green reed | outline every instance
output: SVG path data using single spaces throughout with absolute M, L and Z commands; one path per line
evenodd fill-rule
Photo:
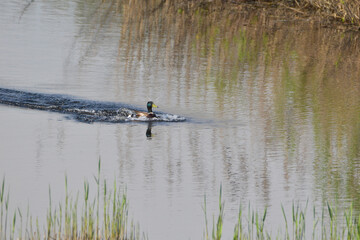
M 147 239 L 145 235 L 140 235 L 139 227 L 128 220 L 128 200 L 125 192 L 119 191 L 115 179 L 111 190 L 108 186 L 106 180 L 101 178 L 101 163 L 99 159 L 98 174 L 94 177 L 97 187 L 94 198 L 91 198 L 89 181 L 84 181 L 84 192 L 81 199 L 78 193 L 73 196 L 68 189 L 68 179 L 65 175 L 65 194 L 64 203 L 53 204 L 51 186 L 48 191 L 49 199 L 49 205 L 47 209 L 45 225 L 41 227 L 38 218 L 34 218 L 30 213 L 28 204 L 25 215 L 18 207 L 12 213 L 9 207 L 10 192 L 5 183 L 5 177 L 2 181 L 0 190 L 0 239 L 92 239 Z M 279 230 L 274 236 L 271 232 L 275 229 L 266 229 L 266 223 L 268 212 L 267 206 L 263 211 L 255 211 L 249 203 L 246 210 L 240 204 L 237 220 L 234 226 L 233 240 L 248 239 L 307 239 L 310 235 L 312 239 L 360 239 L 360 216 L 354 213 L 353 204 L 340 215 L 337 208 L 328 203 L 322 207 L 320 213 L 313 207 L 311 219 L 306 220 L 308 201 L 303 209 L 299 203 L 292 202 L 290 214 L 286 213 L 285 208 L 281 205 L 284 223 L 279 223 Z M 205 219 L 204 239 L 219 240 L 223 238 L 223 231 L 225 211 L 225 202 L 222 195 L 222 186 L 220 186 L 218 209 L 217 215 L 212 215 L 212 226 L 209 231 L 206 195 L 205 195 L 203 208 Z M 306 229 L 306 223 L 313 220 L 312 229 Z M 100 215 L 100 206 L 103 215 Z
M 302 209 L 299 203 L 292 203 L 291 212 L 291 216 L 287 215 L 283 206 L 281 205 L 284 221 L 284 225 L 279 224 L 279 227 L 285 230 L 279 231 L 274 237 L 270 231 L 275 229 L 265 229 L 265 225 L 267 214 L 267 207 L 261 212 L 256 211 L 251 208 L 250 203 L 248 206 L 247 216 L 245 216 L 242 205 L 239 208 L 237 221 L 234 227 L 233 240 L 248 239 L 298 239 L 308 239 L 310 235 L 312 239 L 360 239 L 360 215 L 354 215 L 353 206 L 352 204 L 347 210 L 345 210 L 343 215 L 339 215 L 337 208 L 335 208 L 328 203 L 322 207 L 322 210 L 318 216 L 315 206 L 313 209 L 313 222 L 312 229 L 306 230 L 306 214 L 308 206 L 308 200 Z M 221 235 L 224 215 L 224 207 L 225 203 L 221 200 L 221 188 L 220 193 L 218 220 L 216 225 L 213 220 L 212 233 L 212 239 L 217 240 L 221 239 Z M 205 218 L 205 232 L 204 239 L 210 239 L 208 226 L 206 206 L 206 197 L 204 197 L 204 207 L 203 207 Z M 320 221 L 321 223 L 319 228 L 318 226 Z
M 0 225 L 0 238 L 2 239 L 6 239 L 7 237 L 7 231 L 8 217 L 9 199 L 9 190 L 7 190 L 7 195 L 5 195 L 5 190 L 6 192 L 5 185 L 5 176 L 2 181 L 1 187 L 0 198 Z
M 65 196 L 64 203 L 53 205 L 51 189 L 49 185 L 49 205 L 47 209 L 45 225 L 41 228 L 38 218 L 34 219 L 30 214 L 28 205 L 26 212 L 26 218 L 18 207 L 14 212 L 10 214 L 9 201 L 9 191 L 6 187 L 5 178 L 3 178 L 0 191 L 0 239 L 86 239 L 140 239 L 139 228 L 132 223 L 128 225 L 128 201 L 125 192 L 117 191 L 116 181 L 114 181 L 113 192 L 108 191 L 106 179 L 101 179 L 101 162 L 99 159 L 98 170 L 98 174 L 94 177 L 97 188 L 94 199 L 90 198 L 90 185 L 88 181 L 84 181 L 84 186 L 83 203 L 79 198 L 79 192 L 73 197 L 68 190 L 68 177 L 65 175 Z M 103 206 L 103 215 L 100 217 L 100 206 Z M 103 192 L 101 189 L 101 182 L 103 182 Z M 82 206 L 81 210 L 78 206 Z

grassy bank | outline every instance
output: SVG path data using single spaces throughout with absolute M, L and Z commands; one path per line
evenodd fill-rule
M 10 195 L 5 183 L 5 179 L 2 180 L 0 191 L 0 239 L 124 239 L 146 239 L 145 234 L 140 234 L 140 230 L 128 218 L 128 201 L 125 193 L 120 193 L 115 182 L 113 188 L 109 191 L 106 181 L 100 179 L 100 161 L 99 168 L 95 181 L 97 186 L 94 199 L 89 200 L 89 183 L 85 180 L 84 185 L 83 197 L 78 194 L 73 198 L 68 192 L 68 182 L 65 176 L 65 187 L 64 202 L 53 205 L 51 198 L 51 191 L 49 187 L 49 205 L 47 209 L 47 215 L 42 219 L 35 218 L 29 212 L 29 206 L 25 212 L 10 205 Z M 246 209 L 240 206 L 237 221 L 234 225 L 234 231 L 232 235 L 233 240 L 244 239 L 306 239 L 310 236 L 314 239 L 360 239 L 360 227 L 359 216 L 354 214 L 352 207 L 341 214 L 329 204 L 325 205 L 319 213 L 314 207 L 311 218 L 306 218 L 307 204 L 303 208 L 293 203 L 290 216 L 285 209 L 281 207 L 284 221 L 278 225 L 281 230 L 275 229 L 267 229 L 267 207 L 261 212 L 253 210 L 250 205 Z M 205 221 L 204 234 L 203 239 L 213 239 L 220 240 L 223 236 L 223 231 L 225 203 L 222 198 L 222 192 L 220 187 L 218 213 L 212 216 L 209 221 L 205 196 L 203 206 Z M 312 221 L 312 229 L 306 229 L 307 221 Z M 40 226 L 39 222 L 45 222 L 45 226 Z M 10 209 L 15 209 L 12 213 Z
M 216 0 L 212 1 L 202 0 L 188 0 L 190 1 L 185 1 L 187 6 L 198 8 L 214 9 L 217 8 L 227 8 L 229 7 L 245 9 L 244 8 L 259 8 L 268 11 L 270 15 L 272 11 L 275 16 L 285 16 L 291 20 L 298 17 L 309 18 L 309 17 L 316 18 L 324 24 L 324 23 L 328 25 L 333 24 L 337 22 L 341 25 L 345 25 L 349 27 L 360 27 L 360 1 L 356 0 Z
M 301 11 L 309 11 L 314 10 L 323 17 L 327 17 L 342 21 L 347 23 L 354 24 L 360 26 L 360 1 L 356 0 L 293 0 L 289 2 L 295 7 Z

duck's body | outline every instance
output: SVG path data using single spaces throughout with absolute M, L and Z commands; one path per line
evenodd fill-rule
M 136 118 L 143 117 L 152 118 L 156 117 L 156 114 L 152 112 L 147 112 L 135 111 L 136 115 L 135 114 Z
M 152 112 L 152 107 L 156 108 L 157 106 L 151 101 L 150 100 L 147 104 L 147 106 L 148 112 L 139 111 L 135 111 L 135 117 L 137 118 L 142 117 L 151 118 L 155 118 L 156 116 L 156 114 Z

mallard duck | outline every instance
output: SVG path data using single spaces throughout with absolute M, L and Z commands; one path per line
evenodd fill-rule
M 148 112 L 136 111 L 135 112 L 137 118 L 139 117 L 143 117 L 152 118 L 156 117 L 156 114 L 152 112 L 152 107 L 156 108 L 159 107 L 155 105 L 152 101 L 148 101 L 147 104 L 147 108 Z

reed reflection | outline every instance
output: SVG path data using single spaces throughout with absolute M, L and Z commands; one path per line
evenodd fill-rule
M 137 7 L 130 7 L 130 3 L 125 2 L 123 15 L 127 26 L 119 42 L 128 46 L 126 53 L 119 51 L 119 55 L 125 54 L 127 58 L 140 51 L 144 51 L 137 60 L 128 61 L 126 71 L 130 76 L 137 77 L 133 71 L 140 62 L 147 66 L 155 66 L 150 69 L 159 75 L 164 70 L 168 74 L 167 86 L 172 85 L 168 92 L 168 102 L 183 101 L 187 108 L 201 106 L 197 111 L 210 113 L 216 119 L 249 119 L 250 136 L 255 136 L 257 148 L 264 150 L 264 157 L 247 149 L 247 161 L 263 159 L 264 163 L 258 166 L 267 166 L 266 162 L 274 158 L 271 154 L 281 157 L 285 189 L 289 189 L 294 181 L 311 186 L 305 177 L 311 171 L 315 182 L 315 192 L 319 192 L 319 196 L 335 197 L 335 195 L 352 196 L 360 187 L 355 175 L 345 169 L 352 169 L 359 156 L 359 115 L 360 89 L 358 81 L 360 74 L 359 34 L 342 34 L 332 30 L 320 28 L 318 22 L 298 22 L 279 21 L 271 16 L 253 11 L 233 11 L 229 10 L 229 14 L 220 14 L 212 10 L 212 4 L 194 9 L 179 5 L 177 2 L 160 5 L 158 1 L 150 1 L 147 5 L 141 4 Z M 327 179 L 329 172 L 324 169 L 331 169 L 331 188 Z M 224 143 L 217 143 L 211 147 L 219 150 Z M 136 44 L 128 44 L 130 39 L 139 39 Z M 231 158 L 229 163 L 234 164 L 236 158 Z M 251 127 L 251 123 L 256 123 L 256 127 Z M 131 1 L 136 5 L 141 2 Z M 167 66 L 162 70 L 161 64 Z M 267 169 L 262 172 L 267 175 Z
M 121 21 L 123 27 L 113 30 L 122 32 L 116 42 L 117 52 L 116 61 L 111 62 L 116 76 L 114 82 L 117 96 L 142 102 L 143 96 L 140 92 L 162 96 L 169 106 L 181 106 L 191 112 L 205 115 L 215 121 L 233 121 L 243 124 L 245 128 L 231 126 L 243 135 L 233 135 L 236 131 L 224 129 L 212 132 L 213 136 L 205 139 L 197 130 L 190 137 L 179 138 L 193 153 L 190 158 L 199 179 L 205 165 L 201 160 L 202 152 L 206 152 L 203 142 L 210 144 L 212 151 L 207 157 L 214 161 L 221 151 L 234 154 L 239 146 L 246 148 L 240 156 L 223 157 L 226 169 L 224 179 L 233 178 L 232 167 L 240 162 L 247 171 L 254 171 L 248 176 L 257 176 L 257 186 L 265 186 L 259 192 L 267 192 L 271 185 L 269 180 L 275 175 L 266 168 L 275 162 L 280 166 L 285 191 L 290 191 L 295 182 L 313 189 L 320 198 L 327 199 L 337 195 L 346 198 L 360 198 L 360 185 L 355 171 L 360 169 L 357 163 L 360 157 L 360 107 L 360 85 L 358 79 L 360 75 L 360 36 L 356 33 L 344 33 L 331 29 L 322 28 L 318 21 L 286 21 L 254 9 L 225 9 L 221 12 L 213 11 L 216 6 L 209 3 L 204 6 L 185 5 L 178 1 L 157 1 L 125 0 L 120 4 L 116 3 L 102 11 L 96 11 L 108 21 Z M 103 46 L 91 40 L 91 49 L 98 50 Z M 84 55 L 84 62 L 92 63 L 98 59 Z M 257 169 L 250 168 L 252 162 L 258 162 Z M 151 134 L 151 125 L 146 132 L 147 139 Z M 229 143 L 219 139 L 232 139 Z M 168 151 L 174 151 L 175 146 Z M 110 26 L 116 28 L 116 24 Z

